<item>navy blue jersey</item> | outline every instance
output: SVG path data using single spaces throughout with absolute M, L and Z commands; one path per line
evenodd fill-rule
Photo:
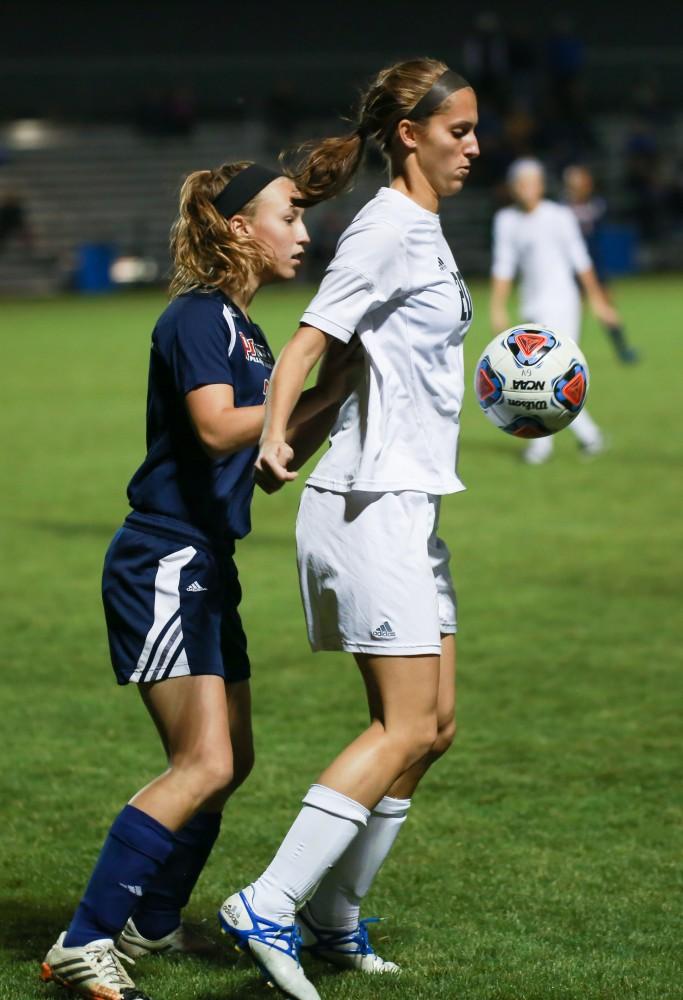
M 211 384 L 232 384 L 235 407 L 263 404 L 274 359 L 263 334 L 221 291 L 190 292 L 173 300 L 159 318 L 152 335 L 147 404 L 147 456 L 128 486 L 128 499 L 133 509 L 141 514 L 162 515 L 187 523 L 218 542 L 244 537 L 250 529 L 250 506 L 253 490 L 253 466 L 257 453 L 256 447 L 244 449 L 225 458 L 211 459 L 204 451 L 195 434 L 186 408 L 185 395 L 200 386 Z

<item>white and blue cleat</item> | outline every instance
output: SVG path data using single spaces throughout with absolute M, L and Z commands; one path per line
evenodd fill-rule
M 301 933 L 303 949 L 313 955 L 342 968 L 355 970 L 370 974 L 398 974 L 401 968 L 395 963 L 382 959 L 373 949 L 366 925 L 379 922 L 379 918 L 368 918 L 360 921 L 357 927 L 350 931 L 342 931 L 326 930 L 318 926 L 313 919 L 309 909 L 306 905 L 297 915 L 296 919 Z
M 220 908 L 218 916 L 223 931 L 233 938 L 240 949 L 249 955 L 269 984 L 274 985 L 287 997 L 297 1000 L 320 1000 L 317 990 L 307 978 L 301 966 L 300 959 L 301 936 L 297 924 L 281 925 L 256 914 L 250 905 L 244 892 L 238 892 L 226 899 Z

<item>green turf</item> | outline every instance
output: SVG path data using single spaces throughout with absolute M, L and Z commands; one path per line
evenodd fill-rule
M 680 596 L 681 482 L 676 390 L 681 363 L 680 305 L 673 280 L 644 278 L 617 286 L 617 298 L 645 360 L 635 368 L 620 367 L 598 327 L 589 324 L 583 343 L 592 367 L 591 411 L 612 439 L 608 455 L 583 463 L 569 432 L 560 436 L 552 463 L 535 469 L 519 463 L 519 444 L 492 427 L 467 395 L 460 469 L 469 491 L 445 500 L 441 531 L 451 547 L 460 603 L 460 689 L 458 746 L 425 780 L 408 825 L 368 902 L 367 913 L 382 912 L 381 951 L 408 969 L 399 981 L 369 980 L 315 966 L 311 973 L 324 998 L 398 997 L 438 1000 L 672 1000 L 683 997 L 681 961 L 681 749 Z M 125 484 L 143 454 L 145 385 L 149 332 L 164 298 L 142 295 L 2 304 L 0 325 L 4 374 L 1 609 L 4 754 L 0 787 L 1 997 L 19 1000 L 56 992 L 36 983 L 38 962 L 70 916 L 107 828 L 124 801 L 164 764 L 155 736 L 133 690 L 116 688 L 108 664 L 98 578 L 106 544 L 125 513 Z M 191 915 L 215 932 L 215 910 L 224 897 L 261 871 L 293 816 L 300 796 L 325 762 L 365 721 L 360 685 L 349 657 L 308 652 L 298 598 L 293 555 L 293 520 L 301 479 L 293 488 L 255 501 L 253 534 L 238 550 L 253 663 L 258 762 L 253 777 L 228 808 L 222 836 L 191 904 Z M 149 959 L 137 964 L 137 980 L 157 1000 L 225 1000 L 266 997 L 253 972 L 226 952 L 209 961 Z M 264 292 L 254 312 L 278 347 L 292 328 L 308 293 L 300 289 Z M 475 322 L 467 344 L 468 376 L 488 336 L 485 286 L 474 285 Z

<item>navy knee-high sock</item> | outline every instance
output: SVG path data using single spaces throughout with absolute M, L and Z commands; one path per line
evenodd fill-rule
M 145 937 L 151 940 L 157 940 L 176 929 L 180 925 L 181 911 L 186 905 L 210 854 L 220 829 L 221 813 L 199 812 L 175 834 L 176 846 L 164 865 L 148 888 L 133 917 L 137 929 Z
M 114 821 L 105 841 L 87 887 L 66 934 L 64 945 L 68 947 L 82 946 L 93 940 L 117 936 L 137 906 L 146 889 L 170 855 L 175 844 L 174 834 L 152 817 L 133 806 L 127 804 Z

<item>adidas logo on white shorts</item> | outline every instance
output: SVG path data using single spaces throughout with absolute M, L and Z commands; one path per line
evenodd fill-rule
M 396 634 L 387 620 L 385 622 L 375 629 L 371 631 L 372 638 L 380 640 L 396 638 Z
M 186 587 L 186 591 L 191 592 L 199 592 L 206 591 L 208 588 L 201 586 L 198 581 L 194 580 L 191 584 Z

